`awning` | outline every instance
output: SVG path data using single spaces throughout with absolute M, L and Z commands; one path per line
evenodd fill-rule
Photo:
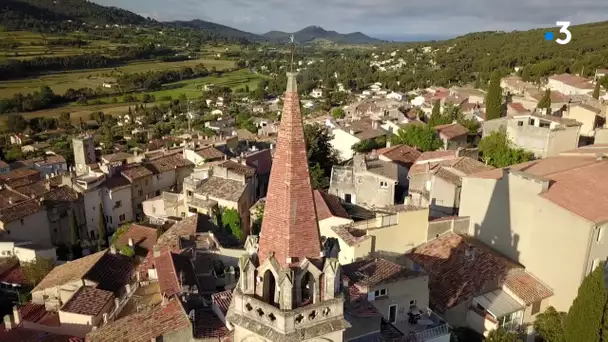
M 481 305 L 489 312 L 497 318 L 504 317 L 502 316 L 522 310 L 526 307 L 525 306 L 516 301 L 516 300 L 501 289 L 496 290 L 474 298 L 476 302 L 477 302 Z

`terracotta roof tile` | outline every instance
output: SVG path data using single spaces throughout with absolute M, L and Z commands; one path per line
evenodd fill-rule
M 38 180 L 40 180 L 40 171 L 24 168 L 16 169 L 8 173 L 4 174 L 0 174 L 0 184 L 6 184 L 14 188 L 20 186 L 28 184 Z
M 371 119 L 365 118 L 360 120 L 352 122 L 350 126 L 343 128 L 347 132 L 353 131 L 353 135 L 362 141 L 374 139 L 379 137 L 386 136 L 387 132 L 380 128 L 373 128 Z
M 608 220 L 608 212 L 604 209 L 608 207 L 608 198 L 603 194 L 608 193 L 608 183 L 601 181 L 608 170 L 608 161 L 585 156 L 557 156 L 514 165 L 507 168 L 474 173 L 469 177 L 496 179 L 501 178 L 504 172 L 511 170 L 520 171 L 551 180 L 550 189 L 539 195 L 591 222 L 596 223 Z M 595 200 L 589 201 L 589 197 Z
M 79 199 L 79 194 L 73 189 L 66 185 L 64 185 L 53 189 L 42 196 L 41 199 L 46 201 L 65 202 L 73 202 Z
M 353 263 L 342 266 L 345 275 L 355 284 L 360 287 L 370 287 L 382 284 L 390 283 L 405 279 L 413 278 L 421 275 L 422 273 L 417 271 L 411 270 L 397 264 L 381 258 L 367 258 Z
M 453 123 L 449 124 L 436 126 L 434 128 L 438 133 L 441 137 L 450 140 L 468 134 L 469 130 L 465 127 L 458 123 Z
M 121 171 L 122 175 L 126 177 L 131 182 L 140 178 L 154 175 L 153 174 L 153 172 L 149 170 L 149 169 L 142 165 L 131 165 L 133 166 L 128 166 L 124 169 Z
M 64 264 L 56 267 L 32 290 L 34 292 L 64 284 L 68 282 L 80 279 L 87 279 L 98 283 L 98 288 L 110 291 L 116 291 L 125 284 L 130 276 L 132 266 L 129 258 L 124 256 L 111 254 L 107 249 Z
M 102 154 L 101 159 L 104 160 L 110 163 L 116 162 L 125 161 L 130 158 L 134 157 L 133 155 L 128 153 L 122 152 L 119 152 L 111 154 L 103 155 Z
M 31 200 L 24 201 L 3 209 L 0 213 L 0 222 L 7 223 L 15 221 L 21 219 L 39 212 L 43 209 L 37 199 L 29 199 Z
M 157 158 L 156 158 L 144 164 L 146 167 L 155 174 L 186 167 L 194 166 L 194 164 L 179 154 L 173 154 Z
M 356 317 L 362 318 L 381 317 L 382 315 L 373 304 L 368 301 L 367 297 L 367 293 L 363 292 L 354 284 L 350 283 L 348 290 L 348 299 L 345 303 L 344 310 L 349 314 Z M 351 282 L 350 281 L 349 277 L 344 275 L 342 280 Z
M 10 165 L 4 161 L 2 160 L 0 160 L 0 168 L 5 168 L 10 167 Z
M 232 290 L 227 290 L 225 291 L 220 292 L 213 294 L 212 295 L 212 301 L 220 310 L 224 315 L 225 317 L 226 313 L 227 315 L 228 309 L 232 300 Z
M 195 309 L 194 333 L 194 337 L 198 339 L 220 339 L 226 336 L 230 335 L 230 331 L 222 321 L 216 316 L 214 312 L 208 309 Z
M 552 296 L 554 294 L 552 290 L 531 274 L 522 269 L 517 269 L 509 272 L 505 280 L 504 285 L 508 288 L 527 304 L 531 304 Z
M 250 166 L 241 164 L 231 160 L 227 160 L 217 165 L 216 167 L 219 167 L 224 168 L 230 171 L 243 176 L 248 177 L 253 177 L 255 174 L 256 169 Z
M 498 289 L 503 284 L 523 299 L 535 297 L 539 294 L 527 294 L 522 292 L 538 288 L 548 288 L 537 280 L 535 284 L 528 283 L 532 277 L 525 277 L 526 286 L 521 285 L 522 281 L 521 272 L 525 272 L 522 266 L 508 259 L 477 240 L 470 237 L 449 232 L 441 236 L 415 248 L 408 254 L 409 258 L 429 273 L 430 302 L 432 307 L 439 312 L 444 312 L 467 300 L 479 295 Z M 543 289 L 538 292 L 544 294 Z
M 421 156 L 421 152 L 414 148 L 407 145 L 397 145 L 389 147 L 377 151 L 377 155 L 382 156 L 394 162 L 404 166 L 409 167 Z
M 119 341 L 138 342 L 148 342 L 152 339 L 177 331 L 186 330 L 191 334 L 192 329 L 190 321 L 178 298 L 170 298 L 165 305 L 159 304 L 150 309 L 135 313 L 110 323 L 86 335 L 86 342 L 115 342 Z
M 63 335 L 47 332 L 43 332 L 36 330 L 27 329 L 22 326 L 14 327 L 10 330 L 5 330 L 4 324 L 0 324 L 0 342 L 81 342 L 85 340 L 74 336 Z
M 51 165 L 55 164 L 66 163 L 66 161 L 64 157 L 60 155 L 51 155 L 47 156 L 41 161 L 35 163 L 36 165 L 43 166 Z
M 224 158 L 227 155 L 213 146 L 209 146 L 196 150 L 195 152 L 206 161 L 209 161 L 216 160 Z
M 22 186 L 15 188 L 15 192 L 16 191 L 26 196 L 32 197 L 37 197 L 41 196 L 51 190 L 47 187 L 47 183 L 52 186 L 48 180 L 43 180 L 38 182 L 32 183 Z
M 25 196 L 21 193 L 7 188 L 2 188 L 0 191 L 0 211 L 12 206 L 17 203 L 25 201 L 30 199 L 30 197 Z
M 351 218 L 346 211 L 342 206 L 339 197 L 319 191 L 320 190 L 314 190 L 314 197 L 317 216 L 319 221 L 332 217 Z
M 363 232 L 353 229 L 348 224 L 344 226 L 332 226 L 331 228 L 334 233 L 349 246 L 355 246 L 363 241 L 373 238 L 369 235 L 367 235 Z
M 172 253 L 167 251 L 160 254 L 160 255 L 154 258 L 154 265 L 156 269 L 158 277 L 159 285 L 162 294 L 169 297 L 178 294 L 182 293 L 182 288 L 178 278 L 178 276 L 173 260 Z
M 524 113 L 529 112 L 521 103 L 517 102 L 513 102 L 508 104 L 508 107 L 512 109 L 517 113 Z
M 126 232 L 123 233 L 116 239 L 115 244 L 118 249 L 124 246 L 127 246 L 129 242 L 129 239 L 132 239 L 134 244 L 135 248 L 139 248 L 143 249 L 147 251 L 146 253 L 153 250 L 153 246 L 157 243 L 157 230 L 154 228 L 136 224 L 131 224 Z
M 95 317 L 102 313 L 103 309 L 114 299 L 114 293 L 88 286 L 82 286 L 77 291 L 61 308 L 60 310 L 66 312 L 83 315 L 91 316 Z
M 197 194 L 203 195 L 207 195 L 210 197 L 235 202 L 239 200 L 247 188 L 247 184 L 237 180 L 223 178 L 215 176 L 211 176 L 203 182 L 201 186 L 196 191 Z
M 0 282 L 9 284 L 13 284 L 22 285 L 22 286 L 27 285 L 22 269 L 17 258 L 0 258 Z
M 398 180 L 398 165 L 392 162 L 389 162 L 378 159 L 366 159 L 366 163 L 367 171 L 390 179 L 396 181 Z
M 287 89 L 284 96 L 284 104 L 278 136 L 277 146 L 271 171 L 260 238 L 258 255 L 260 264 L 264 263 L 273 252 L 276 261 L 283 267 L 288 267 L 288 258 L 293 258 L 300 261 L 305 258 L 318 259 L 321 254 L 321 246 L 319 230 L 309 172 L 302 118 L 296 80 L 294 74 L 288 74 Z
M 43 319 L 47 312 L 44 304 L 35 304 L 30 302 L 22 306 L 18 307 L 19 314 L 22 320 L 36 323 Z
M 107 177 L 103 184 L 104 187 L 111 190 L 117 189 L 128 186 L 131 184 L 127 178 L 120 174 L 118 174 L 108 178 Z

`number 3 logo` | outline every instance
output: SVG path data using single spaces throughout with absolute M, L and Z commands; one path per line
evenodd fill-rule
M 565 39 L 556 39 L 556 42 L 561 45 L 563 45 L 567 44 L 571 41 L 572 35 L 568 28 L 569 28 L 571 22 L 567 21 L 558 21 L 557 23 L 556 21 L 556 26 L 561 27 L 559 32 L 564 34 L 566 35 Z

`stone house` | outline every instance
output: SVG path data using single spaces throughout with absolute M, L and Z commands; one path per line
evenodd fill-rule
M 578 145 L 581 127 L 581 123 L 575 120 L 562 118 L 549 115 L 543 115 L 535 113 L 500 118 L 483 122 L 483 136 L 485 137 L 493 132 L 505 128 L 508 139 L 516 146 L 532 153 L 538 158 L 544 158 L 557 155 L 561 152 L 576 148 Z
M 332 146 L 339 154 L 342 160 L 348 160 L 352 158 L 355 152 L 352 149 L 353 145 L 361 142 L 373 140 L 377 138 L 386 137 L 387 132 L 380 127 L 381 121 L 368 118 L 364 118 L 359 120 L 351 122 L 336 128 L 332 129 L 333 138 L 330 142 Z
M 581 136 L 590 137 L 594 137 L 597 128 L 602 128 L 606 122 L 606 112 L 592 105 L 582 103 L 569 107 L 566 117 L 577 121 L 581 123 L 580 134 Z
M 469 233 L 511 259 L 522 264 L 554 291 L 555 295 L 547 300 L 546 305 L 552 305 L 559 311 L 567 311 L 571 305 L 585 276 L 608 257 L 607 241 L 604 234 L 608 227 L 606 184 L 602 180 L 608 170 L 608 161 L 603 153 L 582 147 L 579 152 L 569 150 L 567 155 L 552 157 L 511 166 L 506 169 L 497 169 L 473 174 L 463 179 L 460 210 L 461 215 L 470 217 Z M 555 253 L 556 250 L 568 250 L 568 253 Z M 550 265 L 560 265 L 557 269 L 546 266 Z
M 409 203 L 416 206 L 428 206 L 429 208 L 431 217 L 439 217 L 457 215 L 460 204 L 460 196 L 463 177 L 476 172 L 493 169 L 493 168 L 467 156 L 460 156 L 460 151 L 455 151 L 455 153 L 445 153 L 441 151 L 422 153 L 418 159 L 409 171 L 410 184 L 409 191 Z
M 444 318 L 453 327 L 468 327 L 486 336 L 490 331 L 500 327 L 510 330 L 524 328 L 534 321 L 535 315 L 543 311 L 547 306 L 547 300 L 553 295 L 553 291 L 521 265 L 505 257 L 488 246 L 467 235 L 450 231 L 413 249 L 408 255 L 412 269 L 424 270 L 428 275 L 428 286 L 430 290 L 430 307 Z
M 467 142 L 469 130 L 467 128 L 456 122 L 452 122 L 454 123 L 436 126 L 435 125 L 434 129 L 437 133 L 440 139 L 443 143 L 443 149 L 448 150 L 453 150 L 466 147 L 468 143 Z
M 405 335 L 417 341 L 450 342 L 450 330 L 448 324 L 428 308 L 429 302 L 429 276 L 422 270 L 410 269 L 380 258 L 366 258 L 343 266 L 343 272 L 353 290 L 367 295 L 367 299 L 382 315 L 384 319 Z
M 395 204 L 396 185 L 399 179 L 398 166 L 394 163 L 381 160 L 376 156 L 365 156 L 361 154 L 356 154 L 352 161 L 345 166 L 333 166 L 331 175 L 329 193 L 339 197 L 346 204 L 356 205 L 368 208 L 379 208 Z

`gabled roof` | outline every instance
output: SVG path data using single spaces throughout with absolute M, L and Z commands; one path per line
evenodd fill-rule
M 30 199 L 5 208 L 0 212 L 0 222 L 9 223 L 21 219 L 39 212 L 43 209 L 40 203 L 37 199 Z
M 405 145 L 396 145 L 394 146 L 388 147 L 381 149 L 377 151 L 377 155 L 382 156 L 394 162 L 404 166 L 409 167 L 420 157 L 421 153 L 416 148 Z
M 145 163 L 146 167 L 155 174 L 156 174 L 190 166 L 194 166 L 194 164 L 188 160 L 184 158 L 181 154 L 172 154 L 156 158 L 155 158 Z
M 72 296 L 61 308 L 60 310 L 66 312 L 83 315 L 91 316 L 95 317 L 102 313 L 103 309 L 108 305 L 108 303 L 114 299 L 114 295 L 112 292 L 103 290 L 88 286 L 82 286 Z
M 414 278 L 424 274 L 423 273 L 409 269 L 387 260 L 379 258 L 367 258 L 342 266 L 345 275 L 355 284 L 364 288 L 371 287 L 383 284 L 391 283 L 406 279 Z
M 30 199 L 30 197 L 25 196 L 19 192 L 3 187 L 0 191 L 0 211 L 1 211 L 16 204 L 17 203 L 25 201 Z
M 116 153 L 104 155 L 101 156 L 101 159 L 111 163 L 113 162 L 117 162 L 126 160 L 130 158 L 135 157 L 133 155 L 128 153 L 122 152 L 118 152 Z
M 608 220 L 608 196 L 604 195 L 608 192 L 608 183 L 603 180 L 608 172 L 608 160 L 599 160 L 595 157 L 575 156 L 556 156 L 515 165 L 502 169 L 498 169 L 471 174 L 469 177 L 474 178 L 499 179 L 503 176 L 504 172 L 511 170 L 523 172 L 550 180 L 549 189 L 539 195 L 573 213 L 593 223 L 599 223 Z M 590 202 L 590 198 L 595 199 Z
M 226 315 L 228 311 L 228 309 L 232 300 L 232 291 L 234 290 L 224 290 L 226 291 L 216 293 L 211 295 L 212 299 L 212 301 L 220 310 L 224 315 Z
M 325 193 L 318 190 L 314 190 L 314 194 L 315 206 L 318 220 L 320 221 L 331 217 L 350 218 L 350 217 L 346 211 L 341 205 L 340 200 L 337 196 Z
M 213 146 L 208 146 L 197 150 L 194 152 L 207 161 L 221 159 L 227 155 L 215 147 Z
M 236 162 L 232 160 L 227 160 L 217 165 L 217 167 L 225 168 L 226 169 L 237 174 L 247 177 L 252 177 L 254 176 L 256 171 L 253 167 L 239 163 Z
M 448 232 L 439 237 L 417 247 L 407 254 L 409 258 L 424 269 L 429 274 L 430 306 L 439 312 L 444 312 L 474 297 L 499 288 L 504 285 L 516 295 L 526 301 L 532 300 L 536 301 L 553 295 L 552 290 L 526 271 L 522 266 L 514 262 L 471 237 Z
M 197 194 L 206 195 L 214 199 L 221 199 L 233 202 L 238 202 L 247 188 L 247 184 L 241 181 L 213 176 L 211 176 L 205 180 L 202 184 L 196 191 Z
M 463 136 L 468 134 L 469 130 L 461 124 L 457 123 L 448 124 L 436 126 L 434 128 L 438 133 L 440 135 L 448 140 Z
M 132 182 L 140 178 L 141 178 L 153 175 L 153 172 L 149 170 L 149 169 L 142 165 L 131 165 L 133 166 L 128 166 L 124 168 L 121 172 L 123 176 L 125 176 L 128 180 Z
M 278 136 L 277 146 L 273 161 L 259 243 L 258 255 L 260 265 L 267 261 L 272 253 L 279 264 L 283 267 L 289 267 L 288 259 L 301 261 L 305 258 L 318 259 L 321 255 L 321 246 L 319 230 L 310 178 L 300 105 L 295 74 L 288 73 L 287 87 L 284 98 L 284 104 Z
M 157 243 L 157 230 L 154 228 L 136 224 L 131 224 L 128 230 L 120 235 L 115 242 L 116 247 L 119 249 L 124 246 L 128 246 L 129 239 L 132 239 L 134 245 L 136 249 L 140 248 L 145 250 L 148 252 L 153 250 L 153 246 Z
M 98 329 L 87 334 L 86 339 L 87 342 L 115 342 L 119 341 L 140 342 L 148 342 L 152 339 L 177 331 L 186 330 L 192 334 L 192 326 L 184 309 L 181 303 L 177 297 L 169 298 L 166 303 L 157 305 L 147 310 L 131 314 L 125 317 L 105 325 Z

